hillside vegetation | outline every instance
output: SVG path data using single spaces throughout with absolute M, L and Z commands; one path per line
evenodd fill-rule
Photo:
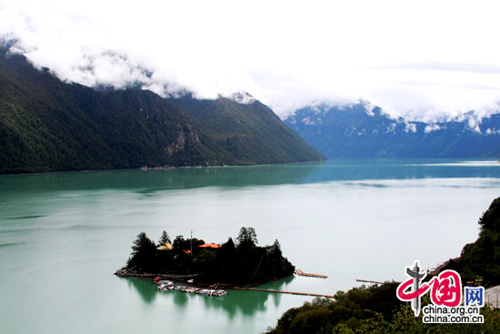
M 500 310 L 485 306 L 480 310 L 484 318 L 484 324 L 459 324 L 455 323 L 443 324 L 432 324 L 422 323 L 422 312 L 419 317 L 415 317 L 409 303 L 403 303 L 396 298 L 396 289 L 399 284 L 392 282 L 379 286 L 354 288 L 346 292 L 338 292 L 335 296 L 335 300 L 330 300 L 317 298 L 297 308 L 292 308 L 285 312 L 278 321 L 276 327 L 270 330 L 267 334 L 297 334 L 301 333 L 316 334 L 384 334 L 390 333 L 395 334 L 471 334 L 497 333 L 500 326 Z M 423 300 L 423 304 L 431 303 L 427 294 Z
M 222 159 L 232 164 L 255 164 L 292 162 L 297 161 L 324 160 L 323 156 L 300 138 L 274 114 L 272 110 L 258 101 L 247 104 L 240 103 L 226 98 L 220 98 L 216 100 L 200 100 L 194 99 L 188 96 L 182 98 L 168 100 L 186 113 L 204 136 L 205 135 L 213 140 L 213 148 Z
M 108 169 L 171 166 L 207 166 L 211 165 L 281 163 L 322 160 L 323 156 L 309 146 L 299 137 L 284 125 L 269 109 L 258 102 L 242 104 L 223 98 L 212 101 L 201 101 L 193 100 L 188 104 L 165 99 L 151 92 L 133 88 L 122 90 L 96 90 L 76 84 L 65 83 L 53 76 L 48 69 L 37 70 L 22 56 L 9 54 L 6 49 L 0 47 L 0 173 L 16 173 Z M 232 126 L 238 118 L 239 126 Z M 189 113 L 181 109 L 185 106 Z
M 487 287 L 500 285 L 500 197 L 493 201 L 488 209 L 479 220 L 480 232 L 478 239 L 473 243 L 467 244 L 462 250 L 460 257 L 455 259 L 451 259 L 439 270 L 450 269 L 456 270 L 460 274 L 464 285 L 469 281 L 482 280 L 482 285 Z

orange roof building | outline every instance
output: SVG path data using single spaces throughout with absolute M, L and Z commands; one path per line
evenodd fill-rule
M 205 244 L 198 246 L 201 248 L 220 248 L 221 246 L 222 245 L 211 243 L 205 243 Z
M 165 244 L 158 247 L 157 246 L 157 250 L 171 250 L 173 249 L 173 245 L 170 243 L 165 243 Z

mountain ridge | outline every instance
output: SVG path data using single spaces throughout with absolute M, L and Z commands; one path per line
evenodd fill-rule
M 311 147 L 306 144 L 302 138 L 298 141 L 293 141 L 293 146 L 291 140 L 296 134 L 280 120 L 278 116 L 269 108 L 257 100 L 247 103 L 239 103 L 231 99 L 220 97 L 216 100 L 203 100 L 195 99 L 190 96 L 167 100 L 184 111 L 203 134 L 212 138 L 219 151 L 223 156 L 234 155 L 238 157 L 237 164 L 247 164 L 253 158 L 258 163 L 279 163 L 283 161 L 284 157 L 288 156 L 297 161 L 302 160 L 303 152 L 314 154 Z
M 229 151 L 219 147 L 217 140 L 209 131 L 200 131 L 204 126 L 199 120 L 195 123 L 172 99 L 165 99 L 152 92 L 135 88 L 120 90 L 97 90 L 77 84 L 62 82 L 50 73 L 48 69 L 36 70 L 22 55 L 10 55 L 5 48 L 0 48 L 0 173 L 21 173 L 88 170 L 178 166 L 207 166 L 233 164 L 282 163 L 305 161 L 318 161 L 323 159 L 322 155 L 306 145 L 293 131 L 288 143 L 299 153 L 294 156 L 269 147 L 262 148 L 266 153 L 263 158 L 258 152 L 247 152 L 247 147 L 255 147 L 247 142 L 235 142 L 236 151 Z M 212 103 L 216 110 L 224 109 L 223 104 L 229 104 L 232 109 L 247 108 L 246 112 L 251 112 L 251 106 L 242 107 L 235 102 L 231 104 L 222 99 Z M 248 123 L 244 129 L 249 133 L 255 132 Z M 262 125 L 270 115 L 263 115 Z M 277 159 L 268 159 L 275 155 Z
M 328 157 L 374 157 L 409 158 L 413 157 L 426 158 L 457 158 L 496 157 L 500 156 L 500 114 L 491 114 L 483 118 L 479 118 L 473 112 L 454 119 L 433 122 L 413 121 L 402 118 L 392 118 L 380 108 L 365 102 L 342 106 L 330 106 L 326 104 L 301 108 L 284 120 L 291 128 L 311 145 Z

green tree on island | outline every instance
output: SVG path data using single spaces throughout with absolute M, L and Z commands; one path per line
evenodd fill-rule
M 238 237 L 236 239 L 238 248 L 243 248 L 247 247 L 252 248 L 256 246 L 258 242 L 257 236 L 254 228 L 252 227 L 244 228 L 246 227 L 241 227 Z
M 140 232 L 132 247 L 133 252 L 127 263 L 127 267 L 146 272 L 154 268 L 155 263 L 156 245 L 152 240 L 148 238 L 145 232 Z
M 254 227 L 242 227 L 235 243 L 232 238 L 228 238 L 227 242 L 221 245 L 213 244 L 205 244 L 204 240 L 195 238 L 185 239 L 180 235 L 173 240 L 173 249 L 158 247 L 142 231 L 137 237 L 132 247 L 133 251 L 128 261 L 123 275 L 127 277 L 127 272 L 134 275 L 141 274 L 191 275 L 195 276 L 195 283 L 206 284 L 221 283 L 232 285 L 261 284 L 271 280 L 279 279 L 292 274 L 295 268 L 287 259 L 282 256 L 279 243 L 277 239 L 272 246 L 258 246 L 256 233 Z M 167 234 L 164 230 L 159 242 L 170 241 Z
M 168 234 L 164 229 L 162 233 L 162 234 L 158 242 L 159 245 L 165 245 L 167 243 L 171 243 L 171 242 L 170 238 Z

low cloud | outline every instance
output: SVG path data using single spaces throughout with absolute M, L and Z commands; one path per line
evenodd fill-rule
M 220 95 L 229 96 L 244 91 L 272 107 L 283 118 L 296 109 L 312 103 L 352 103 L 363 99 L 377 105 L 392 115 L 424 120 L 453 117 L 473 109 L 485 115 L 497 111 L 500 98 L 500 46 L 495 42 L 497 4 L 493 1 L 478 1 L 472 6 L 450 1 L 435 2 L 425 0 L 411 6 L 399 1 L 354 1 L 342 4 L 320 1 L 309 4 L 281 1 L 266 2 L 258 0 L 250 2 L 214 1 L 159 2 L 147 0 L 129 7 L 118 1 L 61 2 L 57 1 L 7 0 L 0 5 L 0 34 L 4 41 L 11 41 L 13 51 L 21 52 L 38 67 L 48 67 L 61 79 L 91 86 L 112 86 L 118 88 L 140 86 L 165 96 L 191 91 L 199 98 L 215 98 Z

